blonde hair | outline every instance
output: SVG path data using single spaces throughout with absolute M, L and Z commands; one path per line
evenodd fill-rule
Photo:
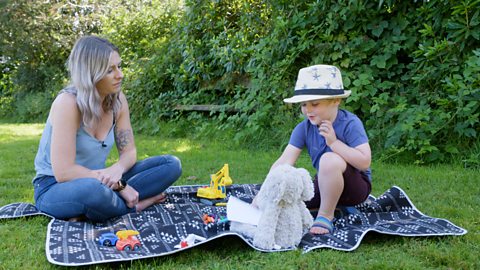
M 111 94 L 106 97 L 102 104 L 100 96 L 96 88 L 96 84 L 107 74 L 109 66 L 110 57 L 114 51 L 119 53 L 118 48 L 107 40 L 96 36 L 84 36 L 77 40 L 68 58 L 67 67 L 70 77 L 70 85 L 61 91 L 76 95 L 76 102 L 82 115 L 82 123 L 88 127 L 94 127 L 100 120 L 102 110 L 107 111 L 112 110 L 115 116 L 119 110 L 121 105 L 119 98 L 119 93 Z
M 327 99 L 325 100 L 329 100 L 329 104 L 334 103 L 338 101 L 340 105 L 342 102 L 342 98 L 329 98 L 331 99 Z
M 337 102 L 338 100 L 340 105 L 342 101 L 342 98 L 329 98 L 327 99 L 322 99 L 312 100 L 308 100 L 311 102 L 317 101 L 322 102 L 325 104 L 331 104 Z M 306 101 L 304 102 L 299 103 L 302 104 L 304 103 L 308 101 Z

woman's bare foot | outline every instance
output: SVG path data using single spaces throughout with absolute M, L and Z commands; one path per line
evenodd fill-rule
M 82 215 L 82 216 L 73 217 L 68 219 L 69 222 L 79 222 L 87 220 L 86 216 Z
M 158 202 L 158 203 L 162 203 L 166 201 L 167 199 L 167 194 L 163 192 L 161 194 L 160 192 L 160 197 L 161 197 Z
M 149 207 L 154 204 L 161 203 L 165 202 L 167 198 L 167 194 L 163 192 L 159 194 L 143 200 L 138 202 L 137 206 L 136 207 L 137 212 L 143 211 L 145 209 Z

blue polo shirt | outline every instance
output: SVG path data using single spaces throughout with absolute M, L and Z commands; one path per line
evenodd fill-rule
M 316 125 L 312 125 L 307 118 L 295 127 L 291 135 L 289 143 L 297 148 L 302 149 L 306 147 L 313 165 L 318 172 L 319 168 L 319 161 L 321 156 L 326 152 L 332 152 L 329 146 L 327 146 L 325 138 L 320 134 Z M 353 148 L 365 143 L 368 143 L 368 138 L 363 124 L 359 118 L 352 113 L 342 109 L 339 109 L 336 119 L 332 124 L 338 140 Z M 371 181 L 371 170 L 370 168 L 365 171 L 361 172 L 367 175 Z

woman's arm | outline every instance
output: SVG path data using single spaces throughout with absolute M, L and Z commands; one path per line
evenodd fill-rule
M 113 166 L 118 166 L 123 169 L 123 173 L 130 169 L 135 163 L 137 159 L 137 153 L 130 118 L 129 108 L 127 100 L 123 92 L 120 92 L 121 109 L 117 118 L 117 123 L 115 129 L 115 138 L 116 144 L 119 154 L 119 159 Z
M 119 153 L 119 158 L 117 162 L 107 168 L 95 171 L 99 174 L 99 178 L 105 186 L 115 189 L 119 186 L 117 184 L 124 173 L 130 169 L 136 163 L 136 150 L 130 119 L 128 104 L 124 94 L 120 93 L 121 108 L 116 117 L 116 123 L 114 131 L 116 146 Z
M 64 93 L 57 96 L 51 107 L 49 118 L 52 126 L 51 149 L 51 157 L 52 169 L 55 177 L 58 182 L 63 182 L 78 178 L 88 177 L 91 178 L 97 178 L 97 174 L 95 172 L 75 163 L 76 149 L 76 134 L 80 125 L 81 115 L 76 103 L 75 95 Z
M 118 188 L 118 182 L 122 176 L 122 174 L 129 170 L 136 162 L 137 158 L 137 154 L 130 118 L 129 108 L 127 100 L 123 92 L 121 92 L 119 97 L 122 105 L 117 119 L 117 123 L 115 127 L 115 138 L 116 144 L 119 154 L 119 160 L 114 164 L 105 170 L 116 173 L 111 179 L 115 184 L 111 185 L 112 188 Z M 131 186 L 127 185 L 124 189 L 119 192 L 121 197 L 124 199 L 129 208 L 135 208 L 139 201 L 139 193 Z

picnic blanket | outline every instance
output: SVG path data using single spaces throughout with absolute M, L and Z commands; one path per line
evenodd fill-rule
M 140 213 L 134 213 L 111 219 L 103 223 L 87 222 L 69 222 L 52 218 L 47 229 L 46 246 L 46 254 L 48 261 L 54 264 L 68 266 L 76 266 L 148 258 L 176 253 L 228 235 L 236 235 L 253 248 L 265 252 L 287 251 L 292 249 L 261 250 L 253 245 L 253 239 L 237 233 L 229 231 L 229 222 L 204 224 L 202 217 L 206 214 L 218 216 L 226 216 L 226 207 L 209 205 L 201 202 L 195 194 L 199 186 L 173 186 L 167 189 L 169 196 L 167 202 L 149 207 Z M 384 234 L 404 236 L 427 236 L 464 235 L 467 231 L 444 219 L 430 217 L 420 212 L 412 203 L 406 194 L 401 188 L 394 186 L 377 198 L 371 196 L 364 202 L 347 211 L 338 213 L 335 223 L 335 233 L 326 235 L 316 235 L 306 234 L 298 247 L 305 252 L 320 248 L 329 248 L 345 251 L 351 251 L 356 249 L 367 232 L 372 231 Z M 97 240 L 101 234 L 121 230 L 135 230 L 139 232 L 138 238 L 142 246 L 137 251 L 119 251 L 114 247 L 100 245 Z M 44 215 L 31 204 L 25 203 L 13 203 L 0 208 L 0 219 L 37 215 Z M 251 201 L 259 189 L 261 185 L 244 184 L 227 187 L 227 197 L 234 196 L 246 201 Z M 181 249 L 179 243 L 191 234 L 197 235 L 205 239 Z

